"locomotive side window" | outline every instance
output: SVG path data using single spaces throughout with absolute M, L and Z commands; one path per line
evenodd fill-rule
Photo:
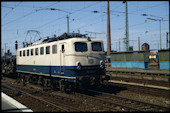
M 23 56 L 25 56 L 25 49 L 23 52 Z
M 102 51 L 102 47 L 100 42 L 94 42 L 90 44 L 92 45 L 92 51 Z
M 44 47 L 41 47 L 40 50 L 40 55 L 43 55 L 44 53 Z
M 76 52 L 83 52 L 87 51 L 87 43 L 81 42 L 75 42 L 75 48 Z
M 52 53 L 55 54 L 57 53 L 57 45 L 53 45 L 52 48 Z
M 62 45 L 62 53 L 64 53 L 65 49 L 64 50 L 64 45 Z
M 33 50 L 35 49 L 31 49 L 31 56 L 33 56 Z
M 46 54 L 50 54 L 50 46 L 47 46 L 46 49 Z
M 20 58 L 22 55 L 22 51 L 20 51 Z
M 27 50 L 27 56 L 29 56 L 29 50 Z
M 35 51 L 35 55 L 38 55 L 38 48 L 36 48 Z

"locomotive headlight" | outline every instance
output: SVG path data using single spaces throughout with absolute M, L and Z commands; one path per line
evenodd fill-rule
M 104 69 L 105 66 L 103 60 L 101 60 L 100 63 L 100 68 L 103 69 Z
M 77 62 L 77 70 L 81 70 L 81 63 L 79 62 Z

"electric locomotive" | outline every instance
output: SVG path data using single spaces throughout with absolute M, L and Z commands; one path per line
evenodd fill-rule
M 110 77 L 105 75 L 105 56 L 103 42 L 101 39 L 93 38 L 88 37 L 79 33 L 64 33 L 63 35 L 56 37 L 56 36 L 38 41 L 31 44 L 26 47 L 17 50 L 17 57 L 16 61 L 17 67 L 17 72 L 24 82 L 36 82 L 42 85 L 50 86 L 54 88 L 58 88 L 63 91 L 78 88 L 86 88 L 90 86 L 99 85 L 104 81 L 108 81 Z

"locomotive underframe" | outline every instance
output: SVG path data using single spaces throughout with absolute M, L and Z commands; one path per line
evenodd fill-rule
M 59 90 L 63 92 L 67 92 L 74 91 L 76 89 L 85 89 L 90 87 L 91 86 L 100 86 L 101 84 L 104 80 L 108 81 L 109 79 L 107 75 L 97 75 L 77 76 L 75 80 L 73 81 L 75 82 L 71 82 L 66 79 L 67 78 L 62 78 L 50 76 L 46 76 L 38 74 L 27 73 L 21 72 L 17 72 L 18 77 L 18 81 L 22 82 L 23 85 L 26 85 L 28 83 L 32 83 L 40 85 L 46 88 L 50 87 L 51 88 L 55 90 Z

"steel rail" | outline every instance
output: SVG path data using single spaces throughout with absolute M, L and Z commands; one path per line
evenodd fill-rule
M 116 103 L 105 101 L 107 100 L 103 100 L 100 98 L 95 97 L 87 95 L 86 95 L 82 92 L 78 92 L 80 93 L 76 93 L 80 96 L 82 96 L 86 98 L 89 98 L 90 101 L 87 102 L 92 104 L 95 100 L 96 102 L 96 100 L 101 101 L 94 104 L 101 107 L 103 107 L 107 108 L 118 111 L 128 112 L 126 109 L 118 107 L 116 106 L 123 106 L 121 105 Z M 81 91 L 86 91 L 86 93 L 89 92 L 85 89 L 81 89 Z M 114 104 L 114 106 L 110 105 L 104 105 L 106 104 L 110 103 L 108 104 Z M 110 109 L 109 111 L 111 111 Z
M 113 73 L 121 74 L 125 74 L 138 75 L 138 74 L 140 75 L 144 75 L 148 76 L 146 75 L 160 76 L 170 77 L 170 74 L 168 70 L 164 71 L 156 70 L 152 71 L 154 70 L 150 70 L 136 69 L 120 69 L 122 68 L 117 69 L 109 67 L 107 67 L 106 70 L 106 72 Z
M 96 99 L 106 102 L 110 103 L 111 104 L 118 105 L 116 106 L 121 106 L 122 107 L 121 110 L 127 112 L 129 112 L 131 110 L 139 111 L 143 111 L 142 110 L 135 108 L 125 105 L 115 102 L 108 100 L 107 100 L 103 98 L 97 98 L 96 96 Z M 120 109 L 119 108 L 119 110 L 120 110 Z M 130 109 L 130 110 L 129 110 L 129 109 Z
M 2 83 L 2 86 L 6 87 L 12 90 L 18 91 L 18 93 L 22 94 L 22 93 L 27 95 L 31 97 L 44 102 L 56 107 L 64 111 L 69 112 L 68 110 L 64 108 L 50 102 L 36 96 L 35 96 L 23 91 L 13 87 L 6 84 Z
M 147 105 L 149 105 L 160 108 L 161 109 L 165 109 L 166 111 L 170 111 L 170 107 L 167 107 L 155 104 L 143 101 L 137 100 L 130 98 L 125 97 L 112 94 L 104 92 L 92 90 L 90 89 L 87 90 L 95 93 L 97 93 L 102 94 L 114 97 L 124 99 L 135 102 L 141 103 Z M 140 111 L 144 111 L 145 110 L 141 110 L 136 108 L 135 109 Z M 126 107 L 133 108 L 129 106 L 128 106 L 124 106 Z
M 156 92 L 156 94 L 165 95 L 169 95 L 170 94 L 170 90 L 168 89 L 163 89 L 155 87 L 143 86 L 130 84 L 118 83 L 113 82 L 109 82 L 110 87 L 111 86 L 113 85 L 120 86 L 127 86 L 128 89 L 140 90 L 138 89 L 141 88 L 139 89 L 146 92 L 147 89 L 147 92 L 155 94 Z

